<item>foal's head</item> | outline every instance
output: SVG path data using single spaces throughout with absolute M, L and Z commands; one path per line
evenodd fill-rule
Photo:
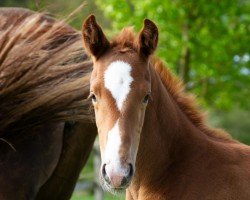
M 113 193 L 127 188 L 132 178 L 135 171 L 135 162 L 140 139 L 140 136 L 144 120 L 145 111 L 150 97 L 151 87 L 149 68 L 148 64 L 149 58 L 156 48 L 158 39 L 158 30 L 155 24 L 148 19 L 144 20 L 144 26 L 136 38 L 128 31 L 124 30 L 118 37 L 111 41 L 106 38 L 101 28 L 96 22 L 95 17 L 92 15 L 84 22 L 82 31 L 83 35 L 84 46 L 92 58 L 94 64 L 90 82 L 90 93 L 95 111 L 96 122 L 98 130 L 100 145 L 102 162 L 101 171 L 101 179 L 105 188 Z

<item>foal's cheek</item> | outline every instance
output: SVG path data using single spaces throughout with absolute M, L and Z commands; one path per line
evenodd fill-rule
M 93 103 L 93 107 L 95 116 L 95 120 L 97 123 L 98 113 L 98 107 L 97 103 Z
M 101 157 L 102 162 L 104 159 L 105 145 L 104 146 L 103 141 L 100 137 L 99 135 L 99 145 Z
M 139 127 L 140 133 L 143 126 L 144 122 L 144 118 L 146 109 L 146 105 L 142 105 L 140 109 L 138 119 L 139 117 L 139 121 L 138 125 L 139 123 Z
M 98 103 L 93 103 L 93 106 L 95 110 L 98 110 L 98 106 L 99 108 Z
M 95 109 L 95 120 L 98 130 L 100 127 L 100 115 L 97 109 Z

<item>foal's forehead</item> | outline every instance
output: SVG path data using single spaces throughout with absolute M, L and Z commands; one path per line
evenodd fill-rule
M 104 76 L 104 85 L 107 90 L 111 93 L 113 97 L 116 101 L 118 109 L 121 110 L 124 102 L 131 89 L 131 85 L 134 80 L 131 74 L 132 68 L 130 64 L 123 61 L 118 60 L 111 63 L 110 64 L 105 71 Z
M 148 67 L 146 62 L 135 57 L 134 55 L 128 54 L 128 57 L 126 54 L 118 55 L 112 55 L 112 57 L 108 57 L 105 59 L 101 59 L 96 62 L 94 68 L 94 72 L 92 73 L 91 90 L 97 93 L 101 96 L 106 97 L 103 99 L 108 99 L 107 103 L 108 102 L 115 102 L 117 107 L 118 111 L 122 111 L 124 107 L 124 103 L 133 97 L 138 98 L 146 93 L 150 90 L 150 83 Z
M 103 76 L 107 70 L 113 72 L 114 77 L 116 73 L 122 73 L 126 74 L 129 72 L 131 76 L 134 76 L 139 77 L 139 76 L 144 74 L 147 69 L 147 64 L 145 60 L 141 58 L 138 54 L 130 51 L 123 53 L 125 52 L 115 51 L 111 51 L 108 53 L 95 63 L 96 65 L 96 69 L 98 72 L 98 76 Z

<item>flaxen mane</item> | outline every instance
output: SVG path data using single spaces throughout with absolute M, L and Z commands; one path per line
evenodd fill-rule
M 24 131 L 47 121 L 56 120 L 71 120 L 76 119 L 85 120 L 89 120 L 92 116 L 89 111 L 89 101 L 84 100 L 89 90 L 89 74 L 92 68 L 92 64 L 82 47 L 81 35 L 76 31 L 62 22 L 55 20 L 44 14 L 35 13 L 24 9 L 20 12 L 21 9 L 10 8 L 0 9 L 0 137 L 13 131 Z
M 177 103 L 181 109 L 193 124 L 209 136 L 214 137 L 225 140 L 231 140 L 231 137 L 224 131 L 220 129 L 209 128 L 206 124 L 205 119 L 205 115 L 201 112 L 196 103 L 194 96 L 185 92 L 185 88 L 183 82 L 172 73 L 163 62 L 163 61 L 155 56 L 150 57 L 150 64 L 154 67 L 155 71 L 159 74 L 162 81 L 168 91 Z M 138 40 L 138 36 L 134 32 L 133 27 L 129 27 L 123 29 L 120 34 L 113 39 L 111 44 L 120 48 L 125 50 L 128 48 L 135 50 L 137 49 Z

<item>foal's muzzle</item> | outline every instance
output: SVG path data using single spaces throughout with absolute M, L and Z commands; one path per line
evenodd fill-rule
M 119 169 L 115 169 L 107 164 L 104 164 L 102 167 L 101 172 L 102 176 L 105 181 L 109 185 L 113 188 L 123 188 L 125 189 L 129 184 L 133 176 L 134 172 L 133 165 L 131 164 L 127 164 L 127 167 L 123 167 Z

